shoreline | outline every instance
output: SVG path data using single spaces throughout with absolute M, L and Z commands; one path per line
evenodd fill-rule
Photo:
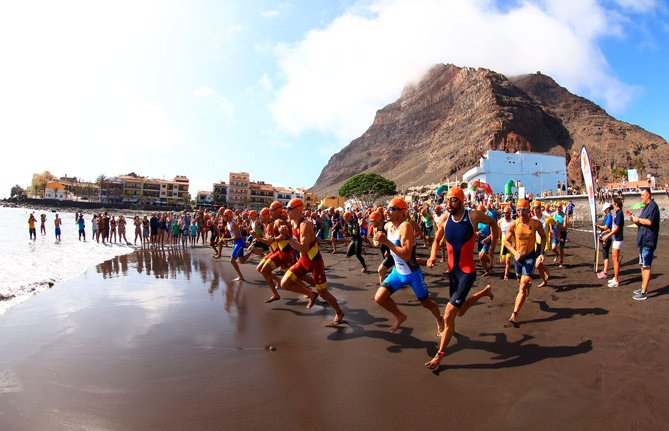
M 3 356 L 0 360 L 0 405 L 4 406 L 0 424 L 3 429 L 68 429 L 79 427 L 106 429 L 216 429 L 223 423 L 232 429 L 339 429 L 352 425 L 373 429 L 439 426 L 448 413 L 452 425 L 481 429 L 620 429 L 635 428 L 660 429 L 669 422 L 669 413 L 661 407 L 669 393 L 669 378 L 664 361 L 669 353 L 666 306 L 669 302 L 669 277 L 657 264 L 647 302 L 630 299 L 640 279 L 632 234 L 626 234 L 620 288 L 611 289 L 593 273 L 591 235 L 575 231 L 569 235 L 565 270 L 550 264 L 552 281 L 547 288 L 534 288 L 519 318 L 519 328 L 505 327 L 517 290 L 517 282 L 500 280 L 502 267 L 496 263 L 494 277 L 479 277 L 472 292 L 492 283 L 495 301 L 482 300 L 456 322 L 456 334 L 439 369 L 433 373 L 423 367 L 437 349 L 434 321 L 408 288 L 398 291 L 394 297 L 409 318 L 395 335 L 387 332 L 392 316 L 371 300 L 379 283 L 376 273 L 360 274 L 358 261 L 341 254 L 331 255 L 329 245 L 322 245 L 329 288 L 346 311 L 345 323 L 338 328 L 323 327 L 335 313 L 321 301 L 309 311 L 302 296 L 281 290 L 281 300 L 265 305 L 270 290 L 255 270 L 256 258 L 241 267 L 247 282 L 231 282 L 235 275 L 227 259 L 232 248 L 223 248 L 224 258 L 215 262 L 205 247 L 184 253 L 139 251 L 110 260 L 0 316 Z M 433 269 L 423 268 L 428 289 L 442 311 L 448 299 L 448 284 L 442 263 Z M 371 269 L 381 261 L 376 249 L 364 256 Z M 666 257 L 666 246 L 657 251 L 657 262 Z M 388 409 L 389 404 L 401 401 L 402 409 Z M 424 257 L 427 249 L 418 248 L 419 256 Z

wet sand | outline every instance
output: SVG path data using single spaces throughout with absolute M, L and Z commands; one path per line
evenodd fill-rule
M 360 274 L 357 259 L 331 254 L 329 245 L 323 245 L 329 286 L 347 314 L 340 328 L 324 327 L 335 313 L 322 303 L 307 311 L 305 299 L 281 290 L 282 299 L 270 304 L 262 303 L 271 293 L 254 269 L 256 263 L 241 265 L 247 282 L 230 282 L 236 275 L 227 261 L 214 261 L 209 250 L 202 248 L 183 253 L 138 252 L 103 263 L 72 282 L 63 283 L 0 316 L 0 430 L 40 430 L 325 429 L 406 429 L 435 427 L 481 429 L 666 429 L 668 422 L 669 375 L 666 366 L 669 355 L 669 279 L 664 268 L 666 246 L 658 248 L 648 301 L 632 301 L 632 291 L 640 286 L 634 230 L 626 228 L 620 288 L 609 288 L 593 274 L 592 234 L 570 231 L 564 270 L 551 264 L 551 286 L 533 290 L 519 317 L 519 327 L 505 327 L 517 290 L 517 282 L 501 280 L 502 267 L 497 263 L 493 277 L 478 278 L 474 291 L 492 283 L 495 300 L 483 299 L 456 322 L 456 333 L 439 370 L 432 372 L 422 366 L 437 350 L 434 320 L 407 288 L 393 296 L 409 318 L 396 334 L 388 334 L 392 316 L 372 301 L 379 280 L 376 273 Z M 445 263 L 426 271 L 426 281 L 442 312 L 448 299 Z M 380 264 L 379 252 L 370 249 L 365 257 L 371 269 Z

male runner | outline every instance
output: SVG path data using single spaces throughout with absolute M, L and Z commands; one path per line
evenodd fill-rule
M 429 293 L 421 270 L 415 256 L 415 231 L 413 225 L 406 220 L 408 206 L 404 199 L 398 197 L 391 200 L 388 205 L 389 221 L 385 226 L 386 231 L 375 231 L 374 240 L 375 245 L 379 244 L 388 247 L 394 260 L 394 268 L 381 284 L 374 298 L 375 302 L 390 312 L 396 317 L 396 322 L 390 327 L 389 332 L 395 332 L 406 319 L 406 315 L 400 312 L 396 304 L 390 296 L 405 285 L 410 285 L 421 304 L 431 312 L 437 323 L 437 335 L 440 336 L 443 331 L 444 325 L 437 303 L 429 298 Z
M 515 269 L 516 275 L 519 279 L 520 284 L 513 311 L 509 321 L 511 324 L 515 325 L 517 316 L 530 291 L 532 275 L 534 271 L 536 262 L 544 263 L 545 255 L 544 257 L 546 239 L 543 227 L 540 221 L 530 218 L 530 213 L 529 202 L 524 199 L 519 199 L 517 206 L 520 216 L 510 225 L 505 238 L 505 246 L 514 256 Z M 536 235 L 539 234 L 541 240 L 538 258 L 536 248 Z M 511 238 L 515 238 L 515 244 L 511 243 Z
M 460 187 L 453 187 L 446 193 L 447 208 L 448 214 L 444 214 L 440 219 L 436 236 L 427 265 L 431 269 L 437 260 L 439 240 L 445 238 L 448 250 L 448 258 L 450 293 L 450 300 L 446 307 L 444 318 L 445 326 L 438 351 L 433 359 L 424 365 L 430 369 L 438 367 L 445 354 L 445 350 L 455 330 L 455 316 L 463 316 L 469 308 L 484 296 L 488 296 L 492 301 L 493 296 L 490 284 L 467 299 L 467 296 L 476 279 L 476 265 L 473 258 L 474 246 L 476 242 L 475 227 L 480 223 L 484 223 L 491 229 L 490 250 L 492 256 L 495 251 L 496 241 L 499 236 L 499 228 L 493 218 L 478 210 L 466 210 L 464 206 L 465 198 L 464 193 Z M 491 259 L 490 268 L 494 264 Z
M 324 262 L 319 250 L 318 242 L 315 235 L 311 221 L 304 218 L 302 212 L 304 206 L 302 199 L 294 198 L 288 204 L 287 210 L 292 229 L 292 238 L 287 227 L 282 226 L 280 230 L 281 237 L 287 241 L 300 255 L 299 259 L 284 275 L 281 281 L 281 287 L 287 290 L 303 293 L 309 296 L 311 305 L 319 294 L 335 311 L 336 315 L 330 325 L 335 326 L 342 322 L 344 314 L 336 299 L 327 289 Z M 318 294 L 308 288 L 301 280 L 308 272 L 312 272 Z
M 536 201 L 532 204 L 533 214 L 533 219 L 538 220 L 542 225 L 545 234 L 548 228 L 556 224 L 554 219 L 543 214 L 542 211 L 542 206 L 540 202 Z M 537 259 L 536 262 L 535 267 L 538 271 L 542 281 L 537 287 L 540 288 L 547 285 L 550 275 L 548 270 L 544 262 Z M 538 233 L 536 236 L 537 243 L 536 241 L 537 252 L 541 251 L 539 249 L 541 242 L 541 238 Z M 547 238 L 544 245 L 548 244 Z M 542 251 L 547 252 L 547 247 Z
M 351 240 L 346 253 L 347 259 L 355 254 L 355 255 L 362 266 L 361 272 L 366 273 L 367 267 L 364 259 L 362 256 L 362 238 L 360 234 L 360 227 L 357 218 L 349 212 L 344 212 L 343 218 L 346 224 L 346 232 Z
M 245 242 L 241 235 L 239 227 L 236 221 L 234 221 L 234 213 L 228 208 L 223 214 L 223 219 L 227 224 L 227 228 L 230 233 L 234 246 L 230 259 L 230 262 L 239 276 L 231 281 L 244 281 L 244 278 L 241 272 L 238 264 L 236 260 L 239 258 L 243 257 L 244 252 Z M 219 258 L 221 254 L 221 249 L 222 245 L 219 245 Z
M 558 202 L 553 218 L 557 222 L 553 229 L 552 247 L 555 254 L 554 263 L 559 261 L 559 267 L 563 268 L 564 251 L 567 235 L 567 220 L 566 214 L 563 213 L 563 206 L 562 202 Z
M 512 262 L 511 260 L 512 256 L 510 252 L 506 248 L 504 244 L 504 238 L 512 221 L 511 214 L 511 209 L 509 206 L 505 206 L 503 212 L 503 217 L 498 221 L 498 225 L 500 229 L 500 244 L 501 242 L 500 259 L 505 266 L 504 276 L 503 279 L 508 281 L 508 276 L 511 266 Z

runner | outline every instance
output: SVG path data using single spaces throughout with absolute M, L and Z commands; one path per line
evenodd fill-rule
M 380 245 L 381 254 L 383 259 L 377 270 L 379 277 L 379 286 L 387 276 L 389 270 L 394 266 L 394 261 L 387 246 L 383 245 Z M 369 235 L 373 238 L 376 231 L 383 231 L 385 223 L 383 213 L 378 211 L 374 211 L 369 215 L 370 225 L 370 230 Z
M 490 254 L 494 255 L 497 237 L 499 237 L 499 228 L 493 219 L 481 211 L 475 210 L 466 210 L 464 205 L 465 199 L 464 193 L 460 187 L 453 187 L 448 190 L 446 197 L 448 214 L 444 214 L 440 219 L 435 240 L 427 266 L 432 268 L 437 260 L 438 250 L 438 242 L 444 237 L 448 250 L 449 283 L 450 287 L 450 298 L 445 310 L 444 318 L 445 328 L 442 334 L 439 348 L 434 358 L 424 365 L 431 370 L 437 368 L 445 355 L 445 351 L 455 330 L 455 322 L 456 316 L 463 316 L 471 306 L 484 296 L 488 296 L 492 300 L 493 296 L 490 284 L 467 299 L 468 294 L 476 279 L 476 265 L 473 258 L 474 246 L 476 240 L 475 227 L 480 223 L 484 223 L 491 229 Z M 494 264 L 491 259 L 490 266 Z
M 553 218 L 557 223 L 556 235 L 558 256 L 559 256 L 559 267 L 562 268 L 564 259 L 564 250 L 567 238 L 567 229 L 568 217 L 563 211 L 563 202 L 558 202 L 555 213 Z
M 550 227 L 556 224 L 555 219 L 548 217 L 542 213 L 542 206 L 540 202 L 536 201 L 533 205 L 533 219 L 537 220 L 541 223 L 545 234 L 550 228 Z M 535 267 L 538 271 L 542 281 L 537 287 L 539 288 L 547 286 L 550 275 L 548 270 L 544 262 L 537 259 L 536 262 Z M 537 232 L 536 237 L 536 248 L 537 252 L 540 252 L 541 238 Z M 544 248 L 544 256 L 548 249 L 549 248 Z M 547 246 L 548 242 L 546 237 L 545 245 Z
M 336 243 L 339 238 L 340 232 L 343 228 L 342 222 L 339 216 L 339 210 L 334 210 L 336 209 L 330 207 L 332 232 L 331 233 L 331 242 L 333 250 L 331 253 L 335 255 L 337 251 L 336 248 Z
M 346 224 L 346 230 L 347 234 L 352 239 L 348 247 L 346 255 L 348 259 L 355 254 L 362 266 L 361 272 L 365 273 L 368 270 L 364 259 L 362 256 L 362 238 L 360 234 L 360 227 L 357 218 L 349 212 L 344 212 L 343 218 Z
M 534 271 L 536 261 L 543 263 L 546 237 L 540 221 L 530 218 L 530 213 L 529 202 L 524 199 L 519 199 L 517 206 L 520 216 L 510 225 L 505 238 L 505 246 L 514 255 L 515 271 L 520 284 L 513 311 L 509 321 L 512 325 L 516 325 L 516 319 L 520 310 L 530 291 L 532 275 Z M 536 248 L 536 234 L 540 234 L 541 240 L 538 258 Z M 515 238 L 515 245 L 510 241 Z
M 441 203 L 435 206 L 433 217 L 433 226 L 438 226 L 440 219 L 442 215 L 442 208 Z M 441 251 L 441 258 L 440 262 L 446 262 L 446 252 L 447 250 L 446 246 L 445 239 L 442 238 L 441 242 L 439 244 L 439 248 Z M 442 199 L 443 201 L 443 196 L 439 195 Z
M 245 281 L 236 259 L 242 257 L 244 252 L 245 242 L 241 236 L 240 229 L 236 221 L 234 221 L 234 214 L 229 208 L 223 212 L 223 219 L 227 224 L 227 228 L 230 233 L 234 246 L 230 259 L 230 262 L 239 276 L 231 281 Z M 220 258 L 222 249 L 221 250 L 222 245 L 219 245 L 219 250 L 218 255 Z
M 429 298 L 429 293 L 421 270 L 415 258 L 415 248 L 416 244 L 414 227 L 406 219 L 408 206 L 404 199 L 398 197 L 391 200 L 388 205 L 389 219 L 385 226 L 385 231 L 376 231 L 374 237 L 374 243 L 387 246 L 394 260 L 394 266 L 391 272 L 385 279 L 377 291 L 374 299 L 376 303 L 380 305 L 396 317 L 395 323 L 390 327 L 389 332 L 395 332 L 406 319 L 406 315 L 400 312 L 396 304 L 390 296 L 405 285 L 410 285 L 421 305 L 431 312 L 437 323 L 437 335 L 440 336 L 443 331 L 444 323 L 436 302 Z
M 424 247 L 426 248 L 432 246 L 432 242 L 434 238 L 434 224 L 432 216 L 427 208 L 424 207 L 420 209 L 420 224 L 422 231 L 424 239 Z
M 272 292 L 272 296 L 264 302 L 268 304 L 281 298 L 276 287 L 282 281 L 279 277 L 273 274 L 274 269 L 286 266 L 290 266 L 295 263 L 295 256 L 291 251 L 291 247 L 285 239 L 278 240 L 279 236 L 278 231 L 279 227 L 287 224 L 281 219 L 282 205 L 280 201 L 275 201 L 271 204 L 269 209 L 264 208 L 260 214 L 265 227 L 264 236 L 258 239 L 262 242 L 270 246 L 270 253 L 261 260 L 256 269 L 265 279 Z M 309 301 L 307 308 L 313 307 L 313 301 Z M 305 285 L 304 288 L 311 292 Z
M 509 227 L 512 222 L 511 213 L 511 209 L 509 206 L 505 206 L 503 212 L 503 217 L 498 221 L 498 225 L 500 229 L 500 238 L 499 238 L 501 246 L 500 255 L 500 261 L 505 265 L 505 269 L 503 279 L 508 281 L 508 275 L 511 268 L 512 260 L 512 255 L 504 245 L 504 239 Z
M 303 200 L 294 197 L 288 204 L 287 210 L 292 229 L 292 238 L 287 226 L 282 226 L 280 230 L 281 238 L 287 241 L 300 255 L 299 259 L 284 275 L 281 281 L 281 287 L 287 290 L 303 293 L 309 296 L 311 305 L 319 295 L 335 310 L 336 316 L 329 325 L 335 326 L 342 322 L 344 314 L 335 297 L 328 291 L 324 264 L 313 229 L 313 224 L 304 218 L 302 213 L 303 207 Z M 310 271 L 316 284 L 317 293 L 308 288 L 301 280 Z
M 485 223 L 478 223 L 476 232 L 478 247 L 478 255 L 480 263 L 484 270 L 483 277 L 489 275 L 492 268 L 491 264 L 493 260 L 489 253 L 489 249 L 492 237 L 491 229 L 488 224 L 484 222 Z M 482 204 L 477 207 L 478 212 L 479 211 L 485 214 L 486 210 Z M 491 217 L 495 222 L 497 221 Z

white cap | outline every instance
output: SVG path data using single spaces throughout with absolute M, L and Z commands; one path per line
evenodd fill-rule
M 608 209 L 612 208 L 612 204 L 607 202 L 607 203 L 604 204 L 602 208 L 602 211 L 606 211 Z

